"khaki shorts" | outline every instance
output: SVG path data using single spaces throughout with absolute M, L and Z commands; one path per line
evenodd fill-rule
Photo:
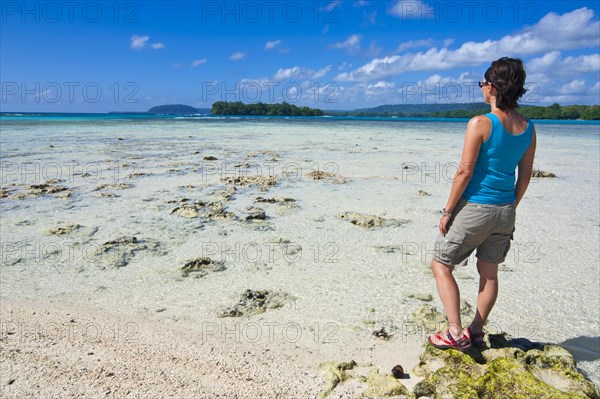
M 469 202 L 462 198 L 457 205 L 450 220 L 448 232 L 445 236 L 440 235 L 436 238 L 434 259 L 446 265 L 466 265 L 472 252 L 477 248 L 476 257 L 487 262 L 499 264 L 504 261 L 510 248 L 510 242 L 513 237 L 516 213 L 514 204 L 497 205 L 481 204 Z

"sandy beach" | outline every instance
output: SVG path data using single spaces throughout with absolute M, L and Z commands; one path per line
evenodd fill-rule
M 413 373 L 429 331 L 412 316 L 427 306 L 442 309 L 428 265 L 440 210 L 448 194 L 455 165 L 460 156 L 464 122 L 332 122 L 210 120 L 190 119 L 147 121 L 48 121 L 28 123 L 26 130 L 39 139 L 28 141 L 19 122 L 3 123 L 2 256 L 0 287 L 2 397 L 143 397 L 316 398 L 328 388 L 323 362 L 357 362 L 327 398 L 364 397 L 367 376 L 374 372 L 388 376 L 395 365 L 404 367 L 403 385 L 411 391 L 423 378 Z M 516 236 L 509 257 L 500 267 L 500 298 L 490 318 L 489 331 L 532 341 L 561 345 L 573 353 L 579 369 L 596 384 L 600 380 L 598 248 L 598 211 L 597 126 L 539 125 L 540 148 L 535 166 L 558 177 L 534 179 L 518 211 Z M 473 259 L 454 273 L 461 287 L 465 325 L 473 315 L 478 283 Z
M 75 305 L 39 304 L 3 301 L 0 312 L 2 322 L 0 354 L 2 374 L 1 395 L 5 398 L 40 397 L 156 397 L 285 398 L 315 398 L 323 389 L 323 376 L 317 371 L 315 362 L 319 359 L 343 360 L 343 355 L 332 350 L 308 351 L 291 343 L 249 343 L 235 337 L 235 329 L 228 330 L 225 338 L 219 333 L 209 334 L 148 321 L 144 319 Z M 374 361 L 390 370 L 398 359 L 402 359 L 405 367 L 413 367 L 421 348 L 413 342 L 409 345 L 395 344 L 365 352 L 353 360 L 366 364 Z M 333 398 L 360 397 L 365 385 L 354 382 L 344 386 L 329 397 Z M 419 378 L 403 379 L 407 386 L 414 385 Z

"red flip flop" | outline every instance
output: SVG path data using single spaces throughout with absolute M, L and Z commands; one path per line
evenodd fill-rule
M 471 347 L 471 343 L 468 335 L 464 334 L 462 338 L 455 340 L 452 336 L 448 329 L 444 333 L 441 332 L 434 335 L 428 337 L 428 342 L 433 346 L 439 349 L 456 349 L 460 351 L 466 351 Z

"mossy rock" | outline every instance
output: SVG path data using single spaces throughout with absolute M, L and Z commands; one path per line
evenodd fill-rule
M 589 381 L 577 370 L 576 361 L 569 351 L 557 345 L 546 345 L 542 351 L 538 350 L 531 350 L 527 352 L 527 357 L 524 359 L 527 364 L 529 371 L 538 379 L 564 392 L 572 394 L 582 393 L 582 398 L 600 398 L 600 389 Z
M 506 339 L 506 336 L 498 337 L 490 336 L 490 340 L 496 344 L 501 343 L 506 346 L 495 347 L 481 352 L 473 349 L 465 353 L 455 350 L 439 350 L 428 344 L 420 357 L 420 361 L 412 372 L 426 378 L 415 386 L 414 393 L 418 396 L 427 396 L 436 398 L 519 399 L 539 398 L 550 399 L 600 399 L 598 387 L 584 377 L 577 369 L 575 360 L 569 352 L 560 346 L 535 343 L 527 344 L 533 349 L 523 350 L 523 343 L 518 340 Z
M 464 370 L 450 366 L 446 366 L 433 373 L 429 380 L 435 388 L 435 394 L 434 398 L 472 399 L 478 399 L 480 398 L 476 382 L 472 373 L 467 370 Z
M 357 366 L 356 362 L 353 360 L 349 362 L 326 362 L 319 364 L 318 369 L 323 373 L 325 387 L 319 394 L 319 398 L 323 399 L 330 395 L 338 384 L 351 378 L 345 370 L 350 370 Z
M 368 388 L 363 393 L 364 397 L 372 398 L 393 397 L 391 396 L 405 395 L 406 397 L 413 398 L 413 394 L 401 383 L 390 374 L 380 374 L 377 369 L 373 369 L 368 377 L 364 378 L 363 381 L 367 384 Z
M 589 397 L 581 393 L 573 392 L 566 393 L 538 379 L 517 359 L 497 358 L 487 365 L 485 375 L 476 381 L 475 385 L 480 394 L 480 399 L 496 399 L 500 398 L 521 399 L 537 398 L 554 399 L 573 399 L 577 398 L 586 399 Z
M 457 350 L 440 350 L 427 343 L 425 346 L 425 350 L 420 356 L 419 362 L 413 370 L 413 374 L 427 378 L 440 369 L 447 366 L 456 368 L 467 369 L 473 374 L 479 375 L 483 375 L 483 366 L 479 365 L 472 357 Z

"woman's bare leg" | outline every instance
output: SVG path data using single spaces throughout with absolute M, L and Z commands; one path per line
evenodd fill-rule
M 491 263 L 478 259 L 477 264 L 477 268 L 480 276 L 479 283 L 479 292 L 477 302 L 477 307 L 474 319 L 470 326 L 470 330 L 474 333 L 480 333 L 495 303 L 498 292 L 498 280 L 497 276 L 498 268 L 498 264 Z
M 460 314 L 460 295 L 458 287 L 452 273 L 454 269 L 454 266 L 449 266 L 432 259 L 431 266 L 436 282 L 437 287 L 440 298 L 444 306 L 445 312 L 448 319 L 450 332 L 456 340 L 457 339 L 462 337 L 462 328 Z

